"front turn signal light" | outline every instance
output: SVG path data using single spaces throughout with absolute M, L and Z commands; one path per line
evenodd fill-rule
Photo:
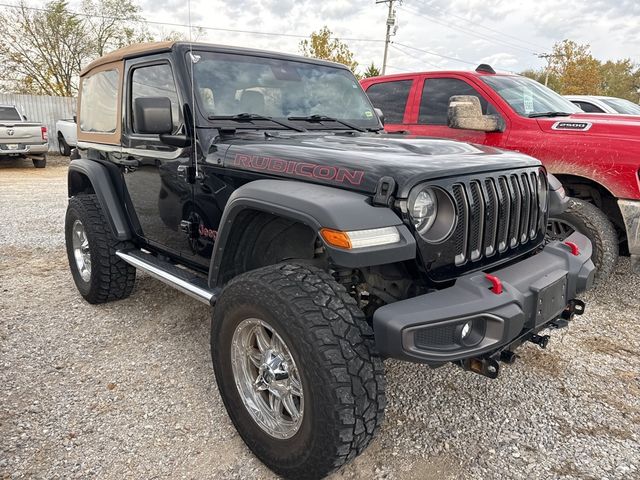
M 331 246 L 344 249 L 354 249 L 394 244 L 400 242 L 400 234 L 398 229 L 394 226 L 380 228 L 350 231 L 346 232 L 325 228 L 321 229 L 320 233 L 324 241 Z

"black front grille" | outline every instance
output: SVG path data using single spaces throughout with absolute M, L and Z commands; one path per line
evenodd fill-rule
M 544 222 L 545 212 L 540 212 L 538 196 L 538 170 L 519 173 L 474 179 L 452 185 L 451 192 L 456 205 L 458 220 L 453 236 L 455 240 L 454 245 L 455 265 L 459 266 L 471 262 L 475 262 L 512 249 L 517 249 L 538 239 L 545 228 Z M 546 184 L 543 176 L 543 183 L 546 189 Z

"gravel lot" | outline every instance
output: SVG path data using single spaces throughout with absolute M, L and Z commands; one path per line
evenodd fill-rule
M 215 385 L 208 345 L 209 313 L 205 306 L 141 274 L 133 296 L 125 301 L 99 306 L 86 305 L 74 288 L 64 252 L 63 219 L 66 206 L 66 160 L 52 157 L 46 170 L 35 170 L 28 161 L 0 163 L 0 439 L 0 478 L 247 478 L 270 479 L 274 476 L 247 450 L 228 419 Z M 609 284 L 588 295 L 587 313 L 565 330 L 554 332 L 546 352 L 531 344 L 520 349 L 521 360 L 504 368 L 499 379 L 493 381 L 449 366 L 433 371 L 421 366 L 387 360 L 388 402 L 386 424 L 371 447 L 355 462 L 334 475 L 334 479 L 373 478 L 404 479 L 619 479 L 640 478 L 640 278 L 630 275 L 628 259 L 623 259 Z

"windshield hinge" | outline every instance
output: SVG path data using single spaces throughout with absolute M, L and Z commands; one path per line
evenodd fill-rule
M 379 179 L 373 201 L 373 205 L 384 206 L 388 206 L 392 203 L 391 198 L 395 190 L 396 184 L 395 180 L 392 177 L 386 176 Z

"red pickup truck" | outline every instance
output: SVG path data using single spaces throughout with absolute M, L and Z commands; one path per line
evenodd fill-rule
M 361 83 L 375 107 L 383 111 L 386 131 L 415 135 L 448 138 L 522 152 L 537 158 L 561 181 L 567 193 L 573 197 L 567 212 L 549 222 L 549 236 L 561 239 L 576 229 L 590 237 L 594 246 L 593 260 L 599 270 L 600 281 L 607 277 L 615 265 L 619 248 L 630 253 L 635 270 L 640 272 L 640 117 L 586 113 L 555 92 L 528 78 L 512 74 L 496 73 L 489 65 L 481 65 L 474 71 L 439 71 L 393 75 L 363 79 Z

